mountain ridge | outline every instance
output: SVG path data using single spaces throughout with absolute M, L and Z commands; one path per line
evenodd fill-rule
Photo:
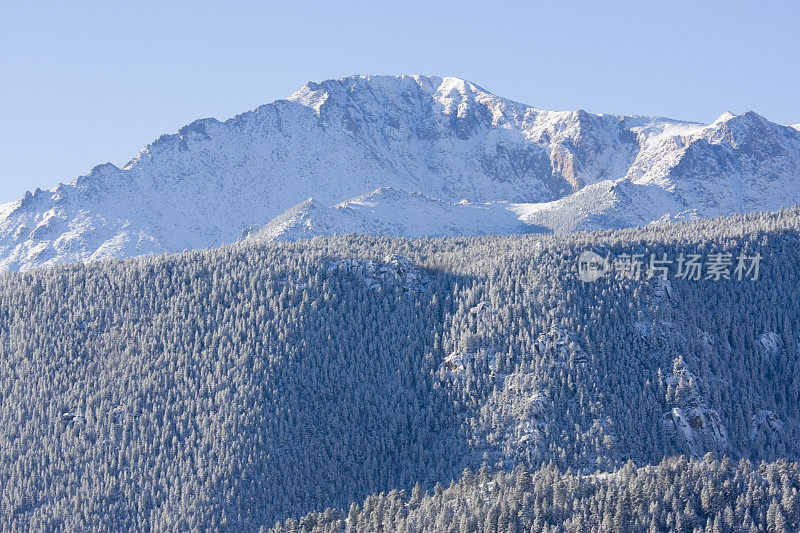
M 319 83 L 309 82 L 290 96 L 224 120 L 199 119 L 150 143 L 121 168 L 106 162 L 69 183 L 27 194 L 20 200 L 0 206 L 0 270 L 25 270 L 43 265 L 205 248 L 236 241 L 247 227 L 261 228 L 310 197 L 328 208 L 386 187 L 455 205 L 462 200 L 475 204 L 503 203 L 528 205 L 517 210 L 519 221 L 498 228 L 510 232 L 527 231 L 530 224 L 558 232 L 671 220 L 688 211 L 700 218 L 774 209 L 800 202 L 800 132 L 792 127 L 776 125 L 751 111 L 738 115 L 726 113 L 709 125 L 660 118 L 591 114 L 585 111 L 546 111 L 497 96 L 460 78 L 421 76 L 353 76 Z M 630 200 L 614 196 L 613 183 L 643 201 L 630 216 Z M 384 198 L 384 211 L 397 213 L 393 226 L 404 225 L 404 213 Z M 464 227 L 465 234 L 478 234 L 480 228 Z M 369 233 L 369 223 L 354 232 Z

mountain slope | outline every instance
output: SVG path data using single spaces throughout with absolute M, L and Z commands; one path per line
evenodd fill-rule
M 700 217 L 777 208 L 799 201 L 800 132 L 793 128 L 775 125 L 751 112 L 738 116 L 727 114 L 708 126 L 655 118 L 544 111 L 495 96 L 474 84 L 455 78 L 412 76 L 356 76 L 306 85 L 286 100 L 279 100 L 223 122 L 204 118 L 153 142 L 122 168 L 109 164 L 101 165 L 67 185 L 28 194 L 19 201 L 0 206 L 0 270 L 26 269 L 55 263 L 204 248 L 235 241 L 246 227 L 260 227 L 310 197 L 327 208 L 385 186 L 443 201 L 530 203 L 552 202 L 608 180 L 660 188 L 669 193 L 669 213 L 648 213 L 645 205 L 636 219 L 645 221 L 694 209 Z M 602 217 L 624 222 L 623 214 L 613 207 Z
M 630 461 L 643 468 L 674 455 L 702 458 L 706 453 L 753 461 L 800 460 L 800 327 L 796 303 L 800 297 L 800 209 L 783 212 L 589 233 L 406 240 L 371 236 L 323 237 L 309 241 L 235 244 L 216 249 L 84 265 L 67 265 L 0 276 L 0 529 L 12 531 L 140 531 L 205 530 L 251 531 L 328 506 L 343 509 L 373 493 L 448 485 L 466 469 L 555 468 L 604 479 Z M 759 279 L 678 279 L 675 264 L 669 280 L 604 278 L 585 284 L 577 275 L 578 260 L 588 248 L 618 257 L 632 253 L 662 255 L 730 253 L 762 256 Z
M 249 234 L 248 239 L 257 241 L 294 240 L 321 235 L 369 234 L 413 238 L 431 236 L 473 236 L 477 235 L 529 233 L 547 231 L 544 227 L 522 222 L 508 204 L 503 202 L 479 204 L 465 202 L 451 203 L 430 198 L 418 193 L 410 193 L 390 188 L 381 188 L 371 193 L 351 199 L 331 207 L 327 207 L 312 199 L 303 202 L 276 218 L 259 230 Z

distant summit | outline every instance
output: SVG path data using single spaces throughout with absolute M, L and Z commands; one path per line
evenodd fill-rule
M 0 270 L 27 269 L 50 264 L 205 248 L 236 241 L 247 227 L 268 238 L 299 238 L 340 231 L 408 236 L 565 231 L 646 224 L 650 222 L 771 210 L 800 202 L 800 132 L 794 127 L 776 125 L 753 112 L 736 115 L 727 112 L 708 125 L 657 118 L 589 114 L 584 111 L 545 111 L 498 97 L 465 79 L 422 76 L 355 76 L 305 85 L 287 99 L 273 102 L 223 122 L 212 119 L 198 120 L 148 145 L 125 166 L 101 165 L 67 185 L 27 195 L 19 201 L 0 206 Z

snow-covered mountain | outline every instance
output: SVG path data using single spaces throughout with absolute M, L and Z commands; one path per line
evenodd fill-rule
M 411 193 L 391 188 L 381 188 L 368 194 L 329 207 L 311 198 L 293 207 L 257 231 L 247 233 L 247 240 L 269 241 L 274 240 L 293 240 L 312 237 L 316 235 L 375 234 L 413 238 L 429 236 L 471 236 L 493 234 L 510 234 L 549 231 L 546 227 L 529 224 L 521 220 L 510 204 L 504 202 L 470 203 L 465 200 L 453 203 L 431 198 L 419 193 Z
M 202 119 L 153 142 L 122 168 L 107 163 L 67 185 L 27 194 L 21 200 L 0 206 L 0 270 L 17 270 L 60 262 L 97 259 L 210 247 L 237 240 L 248 227 L 267 238 L 294 238 L 329 232 L 383 232 L 406 236 L 525 232 L 543 229 L 556 231 L 644 224 L 653 221 L 773 209 L 800 202 L 800 130 L 774 124 L 752 112 L 736 115 L 726 113 L 709 125 L 654 118 L 544 111 L 504 99 L 462 79 L 415 76 L 355 76 L 305 85 L 293 95 L 227 120 Z

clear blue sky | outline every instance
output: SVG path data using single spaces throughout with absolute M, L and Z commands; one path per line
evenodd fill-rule
M 271 3 L 235 1 L 79 2 L 44 3 L 0 0 L 0 203 L 18 198 L 26 190 L 69 182 L 96 164 L 110 161 L 120 166 L 155 138 L 200 117 L 225 118 L 288 95 L 304 83 L 353 74 L 425 74 L 462 76 L 497 94 L 545 109 L 585 109 L 592 112 L 657 115 L 708 122 L 727 109 L 737 113 L 752 109 L 774 121 L 787 124 L 800 122 L 800 3 L 792 1 L 542 2 L 366 2 L 360 3 L 287 1 Z

